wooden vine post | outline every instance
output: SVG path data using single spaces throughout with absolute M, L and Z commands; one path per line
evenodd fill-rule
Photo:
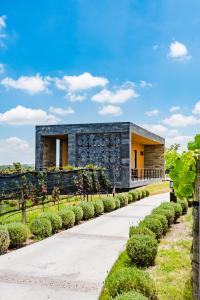
M 198 155 L 197 164 L 197 176 L 195 186 L 194 206 L 193 207 L 193 240 L 192 253 L 193 251 L 192 260 L 192 278 L 193 296 L 193 300 L 200 300 L 200 250 L 199 243 L 200 223 L 199 221 L 200 217 L 199 205 L 200 203 L 200 155 Z
M 26 224 L 26 205 L 25 192 L 26 182 L 25 184 L 26 179 L 24 175 L 21 175 L 21 196 L 22 212 L 22 223 L 25 224 Z

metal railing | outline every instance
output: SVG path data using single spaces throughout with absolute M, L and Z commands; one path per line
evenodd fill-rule
M 131 178 L 133 181 L 137 181 L 153 179 L 160 179 L 164 178 L 164 169 L 158 168 L 136 168 L 131 170 Z

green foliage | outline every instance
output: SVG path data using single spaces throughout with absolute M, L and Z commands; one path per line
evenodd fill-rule
M 162 214 L 154 213 L 153 212 L 152 216 L 160 221 L 162 225 L 162 228 L 163 234 L 167 234 L 166 233 L 168 229 L 168 221 L 166 216 Z
M 130 291 L 132 292 L 124 293 L 122 294 L 117 296 L 116 298 L 115 296 L 115 300 L 147 300 L 149 299 L 140 293 L 134 291 Z
M 146 196 L 147 198 L 150 194 L 150 193 L 147 189 L 146 191 Z
M 75 224 L 79 224 L 83 217 L 83 209 L 79 206 L 72 206 L 71 209 L 74 213 L 75 215 Z
M 136 291 L 141 293 L 147 297 L 149 299 L 153 300 L 157 299 L 156 291 L 154 282 L 153 281 L 148 273 L 142 270 L 140 270 L 134 267 L 124 267 L 111 274 L 106 281 L 106 288 L 108 292 L 111 297 L 115 297 L 121 294 L 131 291 Z
M 117 198 L 120 200 L 120 207 L 122 207 L 128 205 L 128 197 L 126 193 L 120 193 L 122 194 L 117 194 L 116 197 Z
M 75 223 L 75 216 L 74 212 L 70 209 L 65 208 L 60 211 L 59 212 L 59 216 L 61 217 L 62 221 L 62 227 L 66 229 L 73 227 Z
M 93 202 L 95 214 L 95 216 L 98 216 L 104 213 L 104 205 L 102 200 L 97 200 Z
M 155 238 L 155 233 L 151 231 L 151 230 L 144 226 L 131 226 L 129 229 L 129 237 L 133 236 L 131 235 L 139 234 L 146 235 L 150 235 L 150 236 Z
M 120 208 L 120 200 L 116 197 L 113 198 L 115 202 L 115 207 L 116 209 Z
M 48 219 L 50 221 L 52 228 L 52 232 L 55 233 L 59 231 L 62 227 L 62 220 L 61 218 L 57 213 L 53 212 L 47 212 L 43 213 L 40 217 Z
M 153 265 L 154 263 L 158 248 L 158 244 L 155 238 L 149 235 L 139 234 L 135 235 L 131 235 L 133 236 L 128 240 L 126 248 L 127 252 L 127 253 L 131 259 L 132 262 L 138 267 L 147 267 Z
M 132 202 L 136 201 L 138 199 L 138 195 L 137 191 L 133 190 L 131 190 L 127 193 L 130 194 L 132 197 Z
M 0 255 L 5 254 L 7 251 L 10 243 L 10 239 L 8 231 L 6 227 L 7 226 L 1 226 L 0 224 Z
M 80 203 L 80 205 L 83 210 L 83 219 L 86 220 L 93 218 L 95 213 L 94 208 L 94 204 L 92 202 L 88 202 L 84 201 Z
M 175 214 L 172 210 L 164 208 L 161 208 L 159 207 L 155 209 L 154 208 L 153 213 L 156 213 L 160 215 L 164 215 L 167 218 L 168 222 L 168 226 L 169 226 L 174 223 Z
M 25 243 L 29 236 L 29 231 L 26 225 L 23 225 L 25 224 L 14 222 L 16 223 L 11 223 L 7 225 L 8 233 L 9 231 L 10 242 L 10 246 L 13 247 L 19 247 L 23 245 Z
M 162 224 L 158 219 L 153 217 L 154 216 L 148 216 L 142 221 L 140 221 L 139 226 L 144 226 L 146 227 L 155 233 L 156 237 L 159 239 L 162 235 L 163 231 L 162 230 Z
M 43 239 L 47 237 L 51 236 L 52 232 L 52 228 L 51 223 L 49 219 L 45 218 L 44 218 L 39 217 L 32 220 L 29 227 L 31 232 L 35 237 L 39 239 Z
M 175 220 L 176 220 L 182 215 L 182 211 L 183 211 L 182 207 L 180 203 L 171 202 L 172 207 L 173 206 L 175 213 Z
M 182 214 L 186 214 L 188 209 L 188 201 L 186 199 L 183 199 L 179 200 L 180 205 L 181 203 L 182 209 Z
M 127 193 L 126 194 L 126 195 L 128 199 L 128 203 L 131 203 L 133 200 L 133 198 L 131 194 Z
M 115 201 L 114 198 L 108 197 L 103 199 L 104 208 L 105 212 L 109 212 L 113 211 L 116 207 Z
M 106 173 L 101 169 L 98 174 L 98 179 L 100 186 L 100 190 L 103 191 L 107 191 L 111 188 L 111 184 L 109 179 Z
M 142 190 L 141 193 L 142 191 L 142 198 L 146 197 L 146 190 Z
M 200 134 L 196 134 L 196 137 L 195 135 L 194 141 L 190 142 L 188 142 L 188 149 L 191 150 L 200 150 Z

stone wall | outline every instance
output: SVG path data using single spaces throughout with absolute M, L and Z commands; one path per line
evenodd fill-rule
M 55 166 L 56 164 L 56 139 L 49 137 L 43 137 L 42 142 L 42 169 L 44 170 L 48 168 L 48 167 Z
M 145 145 L 144 148 L 144 168 L 145 168 L 158 169 L 156 168 L 163 169 L 164 167 L 164 145 Z

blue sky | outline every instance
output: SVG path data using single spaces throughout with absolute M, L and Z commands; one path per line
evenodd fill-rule
M 199 35 L 200 27 L 200 2 L 192 0 L 145 1 L 141 0 L 90 0 L 28 1 L 22 0 L 14 1 L 1 1 L 0 14 L 0 164 L 18 161 L 25 163 L 34 162 L 34 124 L 76 123 L 95 122 L 130 121 L 145 127 L 166 138 L 167 145 L 174 143 L 180 143 L 183 149 L 186 144 L 200 128 L 200 93 L 199 89 L 200 51 L 200 39 Z

